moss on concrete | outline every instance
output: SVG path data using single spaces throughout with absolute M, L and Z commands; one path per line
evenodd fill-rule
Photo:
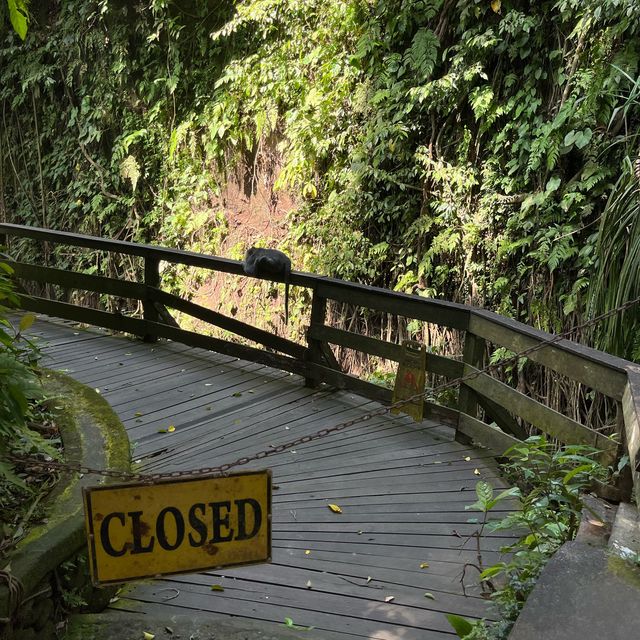
M 609 572 L 618 579 L 630 586 L 638 590 L 638 594 L 640 599 L 640 565 L 624 559 L 616 555 L 611 555 L 608 559 L 607 567 Z
M 227 616 L 195 612 L 191 615 L 148 614 L 142 615 L 132 612 L 110 612 L 106 614 L 73 616 L 63 640 L 104 640 L 108 639 L 129 640 L 143 639 L 145 632 L 154 636 L 156 640 L 172 640 L 176 638 L 206 640 L 300 640 L 309 636 L 309 631 L 289 628 L 285 624 L 258 620 L 237 619 Z
M 45 370 L 43 380 L 46 393 L 52 400 L 65 450 L 65 461 L 71 464 L 79 464 L 93 468 L 126 471 L 130 470 L 130 454 L 128 437 L 122 424 L 105 399 L 92 389 L 58 372 Z M 44 525 L 35 527 L 19 545 L 9 559 L 12 573 L 23 582 L 25 597 L 34 589 L 47 573 L 78 552 L 86 543 L 82 499 L 82 488 L 108 481 L 104 476 L 86 475 L 82 477 L 74 472 L 67 472 L 44 503 L 48 513 L 48 522 Z M 10 617 L 8 591 L 5 585 L 0 585 L 0 617 Z

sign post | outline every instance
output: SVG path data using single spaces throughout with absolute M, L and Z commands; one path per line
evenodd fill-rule
M 390 411 L 394 414 L 403 413 L 410 415 L 417 422 L 422 421 L 424 413 L 424 395 L 425 381 L 426 351 L 425 346 L 415 341 L 405 340 L 402 345 L 402 351 L 401 360 L 398 367 L 393 394 L 393 403 L 411 398 L 414 398 L 401 408 L 395 408 Z
M 89 547 L 90 572 L 95 585 L 110 584 L 132 580 L 230 566 L 267 562 L 271 561 L 271 472 L 267 470 L 218 477 L 163 480 L 153 484 L 139 483 L 84 488 L 85 521 Z

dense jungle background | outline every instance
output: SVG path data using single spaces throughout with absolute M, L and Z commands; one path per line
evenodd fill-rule
M 237 1 L 73 0 L 31 3 L 27 34 L 11 27 L 12 0 L 0 3 L 0 220 L 172 246 L 241 259 L 249 245 L 277 246 L 291 255 L 294 267 L 416 294 L 484 306 L 546 330 L 560 331 L 640 294 L 639 144 L 640 102 L 640 4 L 635 0 L 248 0 Z M 265 306 L 252 285 L 216 281 L 207 273 L 165 270 L 162 285 L 229 313 L 283 330 L 281 302 Z M 129 260 L 107 261 L 104 256 L 14 242 L 9 252 L 59 266 L 137 279 L 140 266 Z M 640 359 L 640 333 L 635 330 L 638 312 L 629 311 L 579 339 L 628 358 Z M 374 334 L 416 334 L 445 351 L 459 351 L 459 344 L 396 319 L 356 317 L 336 308 L 336 319 Z M 302 336 L 308 299 L 295 290 L 289 335 Z

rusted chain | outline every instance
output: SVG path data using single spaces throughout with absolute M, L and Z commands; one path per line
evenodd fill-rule
M 640 303 L 640 296 L 573 328 L 518 352 L 511 356 L 490 364 L 481 369 L 443 383 L 410 397 L 372 411 L 352 419 L 298 438 L 287 443 L 278 445 L 247 456 L 243 456 L 232 462 L 189 470 L 181 470 L 148 474 L 113 470 L 94 469 L 88 466 L 51 461 L 45 461 L 30 457 L 8 456 L 11 461 L 29 464 L 34 469 L 59 469 L 87 475 L 97 475 L 125 480 L 136 480 L 150 483 L 166 479 L 183 478 L 193 476 L 224 476 L 232 469 L 285 451 L 294 447 L 314 441 L 383 415 L 431 395 L 446 390 L 490 372 L 517 362 L 530 354 L 568 338 L 572 334 L 592 326 L 612 316 L 625 311 Z

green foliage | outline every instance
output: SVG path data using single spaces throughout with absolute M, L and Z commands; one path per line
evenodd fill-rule
M 591 281 L 589 302 L 591 314 L 596 315 L 621 305 L 640 296 L 640 283 L 638 277 L 640 266 L 640 162 L 634 166 L 627 157 L 622 174 L 614 186 L 605 207 L 600 223 L 595 253 L 596 259 L 595 277 Z M 599 348 L 626 358 L 640 360 L 640 337 L 637 330 L 640 314 L 637 308 L 632 308 L 623 313 L 612 316 L 596 328 L 596 343 Z
M 17 306 L 18 302 L 10 278 L 11 268 L 0 261 L 0 481 L 7 481 L 24 489 L 26 485 L 15 475 L 13 464 L 5 458 L 8 453 L 43 453 L 54 454 L 53 450 L 42 439 L 38 434 L 29 429 L 28 423 L 32 417 L 33 404 L 42 398 L 42 389 L 34 368 L 37 357 L 37 351 L 30 343 L 22 338 L 21 332 L 26 331 L 35 318 L 31 314 L 23 316 L 17 332 L 5 316 L 11 307 Z
M 22 40 L 25 40 L 29 21 L 28 6 L 28 0 L 7 0 L 7 7 L 9 15 L 9 19 L 14 30 Z
M 566 445 L 559 448 L 542 436 L 534 436 L 504 453 L 508 460 L 503 466 L 503 471 L 514 487 L 494 496 L 494 490 L 489 483 L 481 481 L 476 484 L 477 501 L 465 508 L 483 513 L 483 518 L 478 537 L 487 531 L 507 530 L 524 532 L 516 542 L 502 549 L 509 559 L 487 568 L 481 567 L 480 580 L 493 588 L 492 599 L 501 614 L 501 620 L 495 623 L 480 621 L 473 623 L 471 628 L 464 626 L 465 638 L 500 640 L 507 638 L 513 624 L 546 562 L 564 542 L 573 539 L 579 526 L 582 510 L 581 493 L 588 489 L 594 479 L 605 480 L 608 473 L 597 461 L 598 450 L 582 445 Z M 519 498 L 520 509 L 498 520 L 490 518 L 491 510 L 504 498 Z M 500 576 L 504 576 L 504 586 L 496 589 L 491 581 Z
M 634 160 L 634 136 L 640 117 L 638 102 L 640 7 L 635 0 L 543 0 L 537 3 L 503 2 L 499 13 L 481 0 L 246 0 L 212 3 L 196 0 L 186 8 L 163 1 L 70 0 L 35 9 L 28 40 L 9 33 L 0 43 L 0 158 L 5 208 L 15 221 L 216 252 L 228 229 L 221 210 L 221 187 L 235 170 L 249 190 L 255 188 L 259 166 L 274 169 L 274 188 L 294 193 L 298 207 L 290 214 L 288 245 L 304 255 L 304 268 L 429 296 L 471 301 L 546 328 L 557 330 L 584 312 L 586 287 L 601 259 L 595 252 L 612 215 L 603 215 L 626 156 Z M 56 249 L 43 257 L 22 243 L 11 250 L 61 266 L 136 276 L 140 265 Z M 173 287 L 187 289 L 184 273 L 167 274 Z
M 474 627 L 473 623 L 465 618 L 458 615 L 452 614 L 445 614 L 447 619 L 455 631 L 459 638 L 467 638 L 473 633 Z

